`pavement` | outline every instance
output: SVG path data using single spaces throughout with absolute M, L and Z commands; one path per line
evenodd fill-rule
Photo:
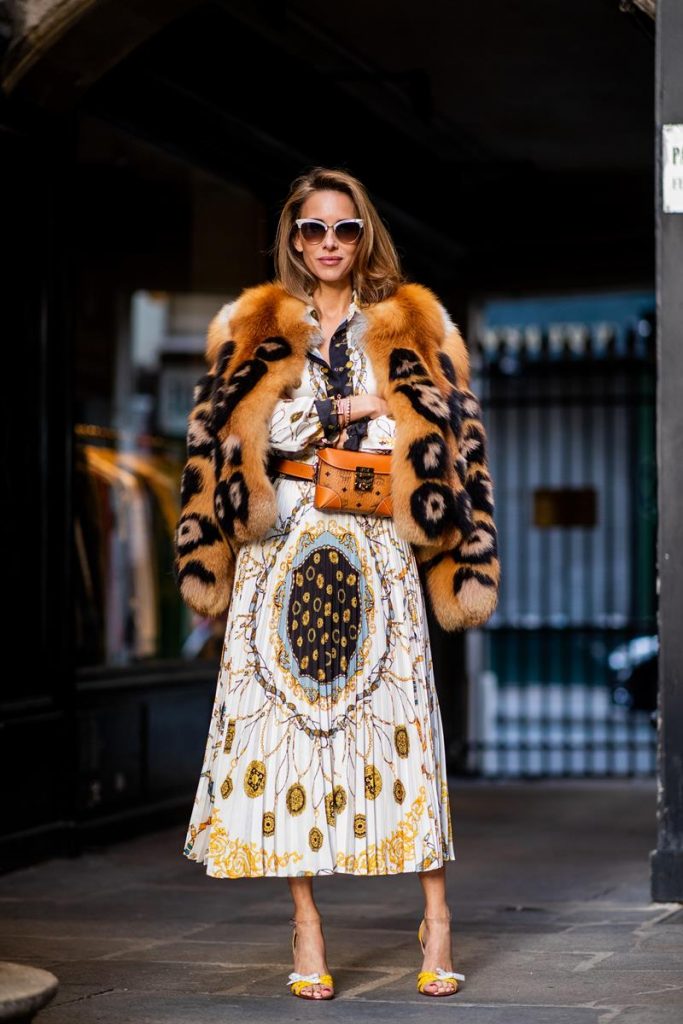
M 656 839 L 655 780 L 562 780 L 499 782 L 453 779 L 450 786 L 456 860 L 447 867 L 449 901 L 453 916 L 454 969 L 467 976 L 455 996 L 431 999 L 418 993 L 414 984 L 421 962 L 416 930 L 421 916 L 420 883 L 414 872 L 380 877 L 326 876 L 314 881 L 338 995 L 332 1001 L 312 1003 L 292 997 L 285 983 L 290 969 L 290 903 L 286 878 L 210 880 L 202 867 L 181 857 L 183 827 L 97 850 L 75 859 L 58 859 L 0 877 L 0 958 L 51 970 L 61 980 L 57 996 L 36 1018 L 37 1024 L 213 1024 L 316 1020 L 390 1023 L 458 1020 L 459 1024 L 680 1024 L 683 1019 L 683 905 L 651 902 L 648 859 Z

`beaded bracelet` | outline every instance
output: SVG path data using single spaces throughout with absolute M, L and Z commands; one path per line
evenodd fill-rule
M 348 426 L 351 421 L 351 396 L 346 396 L 347 407 L 346 408 L 346 413 L 344 413 L 344 397 L 338 395 L 335 400 L 335 406 L 339 427 L 343 429 Z

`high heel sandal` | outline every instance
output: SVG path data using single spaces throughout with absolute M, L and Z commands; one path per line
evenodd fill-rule
M 291 989 L 292 994 L 302 998 L 314 1000 L 325 1000 L 334 997 L 334 982 L 331 974 L 321 973 L 302 974 L 292 971 L 289 975 L 287 984 Z M 292 937 L 292 953 L 294 957 L 297 936 L 296 925 L 300 923 L 318 922 L 319 918 L 302 919 L 298 922 L 294 917 L 289 920 L 294 926 Z M 315 996 L 312 991 L 308 994 L 304 994 L 303 990 L 312 987 L 315 983 L 330 989 L 329 993 Z
M 465 975 L 451 971 L 446 971 L 438 966 L 435 971 L 424 970 L 419 972 L 417 978 L 417 988 L 420 993 L 429 996 L 445 996 L 454 995 L 458 990 L 458 980 L 465 980 Z M 439 981 L 449 983 L 453 986 L 452 990 L 438 992 L 426 991 L 426 986 L 435 981 Z M 423 918 L 418 929 L 418 939 L 424 956 L 425 946 L 422 937 L 426 918 Z M 448 917 L 429 918 L 426 920 L 443 920 L 450 921 L 450 914 Z

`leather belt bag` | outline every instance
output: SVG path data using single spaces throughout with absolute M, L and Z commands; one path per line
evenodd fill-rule
M 279 472 L 305 479 L 311 479 L 315 481 L 314 507 L 326 511 L 340 511 L 358 514 L 391 517 L 392 510 L 390 471 L 392 454 L 363 452 L 333 447 L 318 447 L 316 464 L 310 464 L 282 458 L 275 461 L 275 469 Z

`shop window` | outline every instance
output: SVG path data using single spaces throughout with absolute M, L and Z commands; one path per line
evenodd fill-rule
M 207 325 L 222 305 L 235 297 L 244 286 L 264 279 L 264 219 L 261 205 L 244 190 L 215 179 L 87 118 L 83 123 L 74 231 L 77 252 L 75 281 L 73 443 L 74 645 L 78 666 L 98 669 L 151 666 L 161 662 L 219 658 L 226 621 L 203 620 L 182 603 L 173 571 L 174 533 L 180 509 L 180 481 L 186 455 L 186 427 L 196 381 L 206 371 L 205 350 Z
M 83 661 L 118 665 L 154 658 L 183 658 L 215 654 L 215 633 L 220 624 L 200 621 L 180 600 L 173 573 L 173 537 L 179 511 L 180 480 L 185 458 L 185 433 L 194 385 L 205 369 L 203 353 L 205 325 L 224 299 L 216 295 L 173 295 L 140 291 L 133 294 L 131 303 L 129 359 L 119 411 L 112 426 L 80 421 L 75 427 L 75 536 L 78 597 L 76 604 L 76 642 Z

